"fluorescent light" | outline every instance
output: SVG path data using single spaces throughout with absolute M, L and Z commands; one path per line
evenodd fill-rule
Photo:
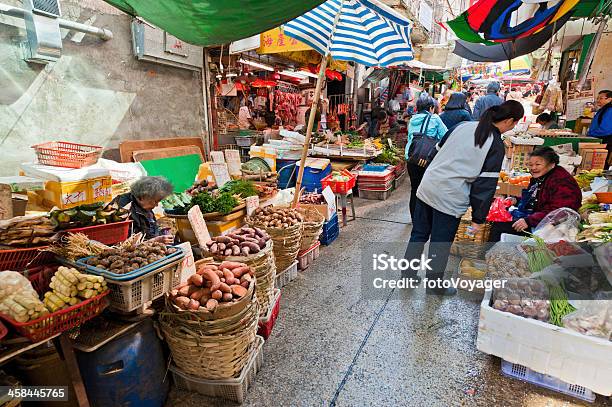
M 284 71 L 277 72 L 282 75 L 291 77 L 299 79 L 304 79 L 307 77 L 299 72 L 297 72 L 285 70 Z
M 236 77 L 239 75 L 236 73 L 227 73 L 226 76 L 227 78 Z
M 257 68 L 258 68 L 269 71 L 274 71 L 274 68 L 268 65 L 267 65 L 252 61 L 243 59 L 240 59 L 238 62 Z

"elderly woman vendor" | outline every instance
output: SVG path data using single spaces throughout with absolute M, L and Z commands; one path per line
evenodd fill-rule
M 513 218 L 512 222 L 494 222 L 490 233 L 489 242 L 495 242 L 499 241 L 502 233 L 521 235 L 535 227 L 549 213 L 557 209 L 566 207 L 577 211 L 581 205 L 582 193 L 575 179 L 563 168 L 559 166 L 559 156 L 551 147 L 538 147 L 530 154 L 528 164 L 532 177 L 528 187 L 523 190 L 521 199 L 518 204 L 518 208 L 510 212 Z
M 163 199 L 169 196 L 173 191 L 173 185 L 163 177 L 155 177 L 149 176 L 141 178 L 132 184 L 130 193 L 124 194 L 117 197 L 115 201 L 122 207 L 130 206 L 130 216 L 133 221 L 133 233 L 143 232 L 146 239 L 151 239 L 168 244 L 173 244 L 174 237 L 170 235 L 162 235 L 154 214 L 153 210 L 159 203 Z

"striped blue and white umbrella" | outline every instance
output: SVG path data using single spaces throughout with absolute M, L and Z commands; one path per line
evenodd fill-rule
M 410 38 L 412 24 L 410 20 L 383 4 L 373 0 L 329 0 L 316 8 L 293 20 L 283 26 L 285 34 L 309 45 L 324 56 L 331 55 L 335 60 L 353 61 L 368 66 L 379 66 L 383 67 L 401 65 L 413 59 L 413 53 Z
M 375 0 L 327 0 L 326 2 L 283 26 L 285 34 L 307 44 L 323 55 L 313 99 L 313 105 L 319 101 L 326 66 L 329 57 L 339 60 L 356 62 L 368 66 L 388 67 L 406 64 L 414 58 L 410 38 L 412 24 L 410 20 L 383 4 Z M 293 203 L 295 207 L 299 199 L 304 169 L 317 108 L 311 108 L 308 120 L 305 140 L 296 185 L 296 192 Z

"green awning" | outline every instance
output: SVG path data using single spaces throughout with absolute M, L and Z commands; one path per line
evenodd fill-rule
M 322 0 L 193 0 L 104 0 L 108 3 L 133 16 L 138 16 L 184 41 L 196 45 L 206 46 L 226 44 L 233 41 L 248 37 L 278 26 L 301 15 L 322 3 Z

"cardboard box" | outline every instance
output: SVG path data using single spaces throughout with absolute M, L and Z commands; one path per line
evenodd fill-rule
M 580 142 L 578 145 L 578 155 L 583 156 L 585 151 L 590 150 L 601 149 L 605 148 L 605 145 L 601 144 L 602 143 L 587 142 Z
M 522 190 L 526 188 L 522 186 L 518 185 L 511 184 L 506 182 L 498 182 L 499 187 L 496 192 L 499 195 L 506 195 L 510 196 L 519 197 L 519 199 L 522 195 Z
M 329 205 L 325 204 L 300 204 L 299 207 L 302 208 L 312 208 L 316 210 L 322 215 L 324 216 L 326 221 L 330 220 L 334 213 L 332 209 Z
M 581 155 L 583 159 L 580 168 L 582 170 L 605 169 L 608 152 L 606 149 L 588 149 L 582 151 Z

